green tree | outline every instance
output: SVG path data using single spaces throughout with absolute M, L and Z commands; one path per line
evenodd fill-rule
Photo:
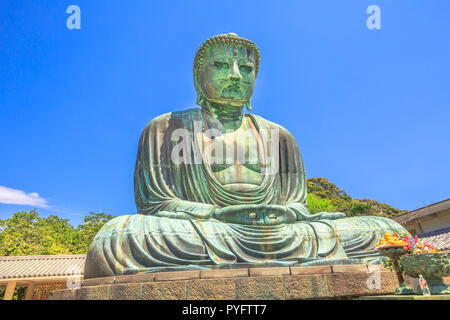
M 313 178 L 307 179 L 307 186 L 308 196 L 313 195 L 323 200 L 329 201 L 330 205 L 334 207 L 334 211 L 343 212 L 348 216 L 381 216 L 390 218 L 408 212 L 405 210 L 400 210 L 383 203 L 380 203 L 374 200 L 366 199 L 352 199 L 345 191 L 340 189 L 328 180 L 322 177 Z M 324 202 L 320 205 L 326 206 L 328 202 Z M 313 198 L 312 203 L 318 202 Z
M 318 197 L 311 193 L 307 195 L 307 197 L 308 209 L 311 214 L 315 214 L 321 212 L 335 212 L 337 208 L 333 205 L 329 199 L 322 198 Z
M 39 216 L 35 209 L 28 212 L 22 211 L 14 214 L 11 218 L 4 220 L 0 220 L 0 255 L 7 256 L 41 255 L 64 254 L 70 253 L 73 246 L 74 228 L 66 220 L 53 215 L 47 218 L 43 218 Z
M 103 213 L 92 213 L 84 218 L 84 223 L 76 228 L 69 224 L 69 220 L 60 218 L 55 215 L 51 215 L 46 218 L 41 218 L 35 209 L 28 212 L 22 211 L 14 214 L 8 219 L 4 220 L 0 220 L 0 256 L 50 255 L 71 254 L 82 254 L 87 253 L 89 246 L 95 235 L 106 222 L 114 217 Z
M 11 218 L 4 220 L 0 220 L 0 255 L 4 256 L 17 255 L 21 256 L 26 255 L 38 255 L 43 253 L 45 249 L 42 239 L 43 235 L 38 225 L 39 215 L 35 210 L 28 212 L 21 211 L 14 214 Z
M 95 213 L 91 212 L 90 215 L 84 218 L 84 224 L 78 226 L 74 240 L 74 246 L 73 253 L 83 254 L 87 253 L 90 245 L 97 232 L 102 228 L 105 223 L 114 218 L 114 216 L 103 213 Z
M 326 179 L 321 177 L 316 178 L 311 178 L 307 179 L 307 185 L 308 193 L 312 193 L 320 198 L 333 199 L 337 199 L 345 201 L 350 201 L 351 197 L 344 191 L 338 188 L 337 186 Z
M 74 243 L 74 239 L 76 235 L 76 231 L 74 227 L 70 225 L 68 219 L 62 219 L 55 215 L 51 215 L 46 218 L 41 218 L 39 221 L 39 225 L 43 235 L 42 241 L 46 249 L 46 254 L 58 255 L 61 254 L 69 254 L 73 251 Z

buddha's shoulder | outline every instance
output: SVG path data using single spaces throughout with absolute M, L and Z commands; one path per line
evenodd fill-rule
M 257 115 L 251 114 L 251 118 L 252 116 L 256 121 L 260 127 L 263 127 L 270 130 L 279 130 L 280 134 L 280 136 L 286 136 L 286 137 L 294 139 L 292 135 L 287 129 L 280 125 L 274 122 L 268 120 L 262 117 Z
M 145 132 L 150 131 L 157 128 L 163 130 L 169 128 L 169 126 L 184 120 L 192 118 L 192 116 L 197 114 L 201 111 L 197 108 L 192 108 L 192 109 L 170 112 L 160 115 L 152 119 L 147 125 L 143 131 Z

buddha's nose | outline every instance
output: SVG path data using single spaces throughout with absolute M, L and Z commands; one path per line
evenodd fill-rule
M 242 79 L 242 77 L 239 70 L 239 67 L 236 61 L 233 61 L 233 62 L 230 74 L 229 75 L 229 79 L 232 80 L 238 81 Z

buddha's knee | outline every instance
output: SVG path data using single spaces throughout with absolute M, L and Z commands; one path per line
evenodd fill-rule
M 138 214 L 133 215 L 125 215 L 116 217 L 109 221 L 101 228 L 96 237 L 97 238 L 112 236 L 114 234 L 120 234 L 124 232 L 130 233 L 142 233 L 145 227 L 151 230 L 153 225 L 156 228 L 159 223 L 161 218 L 154 216 L 150 216 Z M 96 240 L 94 237 L 94 241 Z
M 337 230 L 341 232 L 352 233 L 370 232 L 371 233 L 375 232 L 378 233 L 392 232 L 395 233 L 408 234 L 408 231 L 398 223 L 391 219 L 383 217 L 373 216 L 360 216 L 356 217 L 349 217 L 341 219 L 335 220 L 334 221 Z
M 126 227 L 128 220 L 134 215 L 122 215 L 124 216 L 119 216 L 112 219 L 105 223 L 101 229 L 100 228 L 100 232 L 108 232 L 120 230 Z

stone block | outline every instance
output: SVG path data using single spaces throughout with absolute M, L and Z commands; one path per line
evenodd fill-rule
M 332 265 L 332 272 L 335 273 L 355 273 L 362 272 L 366 273 L 367 271 L 367 266 L 365 265 Z
M 374 293 L 369 288 L 368 282 L 370 274 L 363 272 L 358 273 L 334 273 L 329 275 L 329 287 L 334 297 L 342 297 L 355 296 L 368 295 Z
M 73 300 L 75 297 L 75 290 L 68 289 L 65 289 L 61 290 L 57 290 L 49 293 L 48 300 Z
M 127 284 L 116 284 L 112 286 L 111 287 L 109 293 L 109 299 L 112 300 L 141 300 L 142 298 L 142 290 L 143 284 L 141 283 L 131 283 Z
M 369 287 L 369 294 L 372 295 L 385 295 L 394 294 L 396 289 L 399 285 L 398 279 L 395 272 L 389 271 L 381 271 L 380 273 L 380 277 L 379 288 L 373 286 L 373 285 Z M 371 280 L 368 281 L 373 284 L 372 279 L 376 277 L 376 274 L 370 272 L 369 276 L 371 276 Z
M 329 287 L 329 280 L 330 274 L 319 274 L 315 275 L 293 275 L 284 277 L 286 300 L 301 299 L 313 299 L 328 298 L 332 296 L 332 293 Z
M 141 283 L 150 282 L 154 281 L 154 273 L 149 273 L 145 274 L 138 274 L 132 275 L 118 276 L 114 279 L 116 284 L 125 283 Z
M 269 276 L 276 276 L 289 275 L 290 271 L 289 267 L 270 267 L 268 268 L 250 268 L 249 271 L 250 277 Z
M 226 279 L 212 279 L 190 280 L 187 281 L 187 300 L 232 300 L 236 299 L 236 284 L 234 278 L 230 278 Z
M 285 300 L 283 277 L 281 276 L 264 277 L 247 277 L 235 278 L 236 284 L 236 299 L 241 300 L 259 300 L 263 299 L 274 300 Z
M 82 282 L 82 287 L 92 286 L 103 285 L 114 284 L 115 279 L 114 275 L 113 277 L 104 277 L 100 278 L 84 279 Z
M 76 289 L 74 289 L 75 292 L 74 299 L 79 300 L 108 300 L 109 298 L 109 291 L 110 285 L 98 285 L 100 286 L 95 286 L 83 287 Z
M 373 265 L 366 265 L 367 269 L 367 272 L 371 273 L 376 271 L 378 270 L 382 272 L 393 271 L 388 268 L 385 268 L 383 265 L 379 264 L 375 264 Z
M 294 267 L 290 267 L 291 273 L 293 275 L 304 275 L 323 274 L 332 273 L 332 269 L 330 265 L 324 265 L 322 266 L 316 266 Z
M 186 299 L 186 281 L 182 280 L 180 281 L 166 281 L 143 283 L 142 298 L 145 300 L 182 300 Z
M 293 299 L 351 299 L 361 296 L 387 295 L 393 294 L 398 286 L 398 282 L 395 272 L 388 271 L 375 265 L 368 268 L 369 272 L 347 272 L 356 270 L 352 264 L 351 268 L 337 268 L 337 273 L 329 273 L 334 269 L 329 266 L 254 268 L 252 277 L 249 269 L 225 269 L 186 271 L 182 272 L 162 272 L 158 274 L 140 274 L 116 277 L 114 284 L 93 285 L 93 281 L 88 281 L 86 285 L 74 290 L 67 289 L 55 291 L 49 294 L 48 300 L 99 300 L 103 299 L 118 300 L 181 300 L 186 299 L 199 300 L 228 299 L 226 300 Z M 158 276 L 159 281 L 152 281 L 154 276 Z M 108 283 L 111 279 L 103 279 L 103 283 Z M 364 270 L 361 266 L 357 266 L 359 270 Z
M 199 279 L 200 277 L 200 270 L 195 270 L 191 271 L 183 271 L 163 272 L 158 272 L 154 274 L 155 278 L 153 279 L 156 281 L 167 281 L 180 280 L 184 280 Z
M 207 270 L 202 270 L 200 273 L 200 278 L 202 279 L 219 278 L 225 278 L 244 277 L 248 277 L 249 275 L 249 269 L 245 268 L 241 269 L 229 269 Z
M 359 297 L 359 300 L 450 300 L 450 295 L 432 295 L 428 296 L 418 295 L 385 295 L 383 296 L 369 296 Z

